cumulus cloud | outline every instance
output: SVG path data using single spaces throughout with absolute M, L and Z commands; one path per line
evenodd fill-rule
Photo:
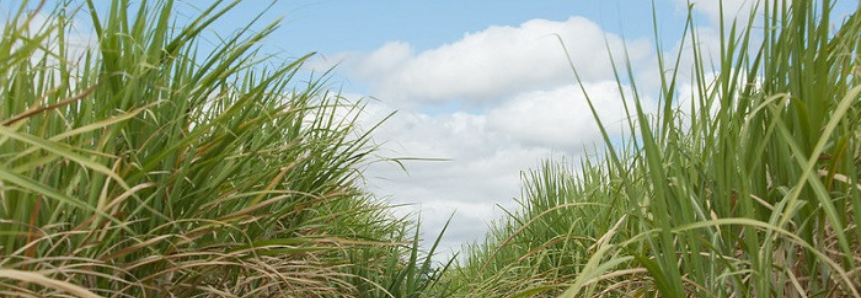
M 396 101 L 405 101 L 423 103 L 458 100 L 470 102 L 495 101 L 526 90 L 539 90 L 569 82 L 574 79 L 559 39 L 563 41 L 583 77 L 588 80 L 608 79 L 613 76 L 604 39 L 616 55 L 621 55 L 623 40 L 618 36 L 604 32 L 596 23 L 581 17 L 572 17 L 565 21 L 531 20 L 516 27 L 506 26 L 492 26 L 482 31 L 465 34 L 462 39 L 439 47 L 415 53 L 410 45 L 402 42 L 391 42 L 370 53 L 343 53 L 335 54 L 316 64 L 320 69 L 342 61 L 342 68 L 355 78 L 368 83 L 376 96 Z M 629 41 L 628 48 L 631 59 L 636 62 L 648 56 L 651 48 L 647 41 Z
M 489 125 L 512 136 L 517 142 L 541 147 L 574 150 L 585 145 L 601 142 L 601 135 L 588 103 L 579 86 L 575 85 L 566 85 L 553 89 L 528 92 L 520 95 L 496 108 L 490 110 L 488 114 Z M 616 82 L 585 83 L 585 88 L 595 107 L 599 117 L 610 133 L 622 133 L 627 123 L 623 103 Z M 628 96 L 629 106 L 634 108 L 630 96 Z
M 440 158 L 442 160 L 406 161 L 406 172 L 394 163 L 374 163 L 365 172 L 369 189 L 378 195 L 390 198 L 393 204 L 411 204 L 399 208 L 400 212 L 409 212 L 421 216 L 425 232 L 425 240 L 432 240 L 453 212 L 452 227 L 442 242 L 443 251 L 455 252 L 464 244 L 481 238 L 487 230 L 487 224 L 503 215 L 501 207 L 511 210 L 516 207 L 514 199 L 520 196 L 521 172 L 537 166 L 542 160 L 555 156 L 565 156 L 576 159 L 586 153 L 583 149 L 602 144 L 601 136 L 579 86 L 569 84 L 543 91 L 525 92 L 506 99 L 483 113 L 474 114 L 462 112 L 431 114 L 418 111 L 403 111 L 392 118 L 375 132 L 374 138 L 382 142 L 381 155 L 389 157 L 403 157 Z M 623 133 L 625 114 L 615 81 L 603 81 L 584 85 L 595 102 L 598 113 L 611 133 Z M 394 108 L 379 102 L 371 102 L 368 111 L 375 111 L 365 119 L 379 119 Z M 652 110 L 652 106 L 647 99 L 645 108 Z
M 397 209 L 400 214 L 409 213 L 421 215 L 425 240 L 432 240 L 453 212 L 452 227 L 442 241 L 443 251 L 457 251 L 462 244 L 480 239 L 486 231 L 488 223 L 505 214 L 499 207 L 516 209 L 514 198 L 520 197 L 521 172 L 537 166 L 544 159 L 561 156 L 576 160 L 585 153 L 583 149 L 603 144 L 602 138 L 585 98 L 572 73 L 559 39 L 564 42 L 602 121 L 613 136 L 626 132 L 627 120 L 608 56 L 607 43 L 616 58 L 623 56 L 623 43 L 627 43 L 629 61 L 640 68 L 643 63 L 653 61 L 652 46 L 644 40 L 624 41 L 618 36 L 606 33 L 592 21 L 577 16 L 564 21 L 535 19 L 516 26 L 491 26 L 482 31 L 465 34 L 462 39 L 419 52 L 406 42 L 392 41 L 373 51 L 329 54 L 305 66 L 314 69 L 328 69 L 337 64 L 336 69 L 369 89 L 379 101 L 369 101 L 361 122 L 363 126 L 369 127 L 396 109 L 400 111 L 375 131 L 373 136 L 381 145 L 380 155 L 387 157 L 411 157 L 435 159 L 422 161 L 405 160 L 406 173 L 397 164 L 382 162 L 370 164 L 365 172 L 368 190 L 397 204 L 410 204 Z M 645 108 L 652 110 L 650 99 L 644 99 Z M 623 87 L 623 92 L 630 95 L 629 87 Z
M 459 249 L 462 244 L 477 240 L 485 234 L 488 222 L 499 217 L 502 211 L 496 205 L 512 208 L 513 198 L 518 196 L 520 181 L 519 172 L 534 165 L 548 154 L 545 148 L 527 147 L 514 140 L 512 136 L 487 126 L 486 116 L 461 113 L 435 115 L 400 113 L 383 126 L 373 136 L 383 142 L 380 154 L 390 157 L 410 157 L 441 158 L 445 160 L 404 161 L 407 171 L 403 171 L 397 164 L 383 162 L 371 164 L 365 172 L 369 190 L 380 196 L 388 197 L 393 204 L 410 204 L 400 208 L 401 212 L 408 212 L 421 216 L 425 240 L 432 240 L 453 213 L 452 227 L 445 236 L 442 251 L 450 254 Z

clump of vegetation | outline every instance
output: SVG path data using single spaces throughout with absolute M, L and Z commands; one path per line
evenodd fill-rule
M 522 208 L 494 228 L 485 241 L 466 248 L 466 260 L 450 271 L 430 265 L 435 245 L 425 254 L 419 250 L 417 226 L 406 220 L 392 218 L 386 206 L 361 189 L 360 167 L 375 149 L 369 136 L 354 127 L 361 107 L 327 90 L 325 77 L 302 80 L 301 64 L 311 55 L 274 66 L 256 45 L 278 26 L 275 22 L 254 33 L 248 25 L 205 52 L 198 47 L 203 30 L 237 4 L 218 1 L 180 28 L 175 25 L 173 1 L 144 2 L 132 9 L 128 1 L 115 0 L 103 15 L 91 0 L 76 8 L 60 7 L 39 17 L 46 8 L 23 3 L 4 27 L 0 49 L 0 296 L 43 297 L 527 297 L 861 297 L 861 182 L 861 6 L 846 18 L 832 19 L 833 1 L 764 1 L 745 19 L 721 22 L 721 47 L 714 64 L 703 50 L 691 17 L 678 55 L 669 60 L 658 46 L 661 83 L 656 115 L 647 115 L 630 65 L 615 70 L 620 91 L 625 98 L 631 135 L 620 146 L 604 131 L 606 147 L 602 160 L 584 159 L 576 170 L 566 162 L 550 161 L 526 175 Z M 68 35 L 77 10 L 88 18 L 97 38 L 96 47 L 78 57 Z M 682 54 L 694 57 L 693 69 L 680 69 Z M 691 94 L 680 94 L 682 83 L 691 83 Z M 682 81 L 680 73 L 692 73 L 690 82 Z M 690 97 L 689 106 L 680 105 L 680 97 Z
M 859 297 L 861 277 L 861 184 L 861 18 L 861 7 L 845 18 L 832 16 L 833 1 L 762 1 L 753 13 L 736 21 L 721 20 L 721 52 L 712 60 L 704 52 L 691 17 L 678 56 L 668 60 L 658 47 L 661 82 L 657 115 L 647 115 L 631 66 L 616 69 L 621 94 L 634 102 L 626 106 L 631 134 L 620 147 L 603 131 L 607 148 L 601 161 L 583 160 L 577 171 L 564 162 L 549 162 L 526 176 L 521 210 L 513 212 L 507 220 L 493 228 L 486 241 L 466 248 L 467 260 L 448 275 L 445 281 L 459 289 L 457 297 Z M 692 94 L 680 94 L 680 73 L 691 73 Z M 680 69 L 681 53 L 689 53 L 695 60 L 692 69 Z M 691 96 L 690 107 L 679 105 L 679 98 Z M 633 86 L 633 93 L 621 92 L 623 85 Z
M 203 30 L 237 4 L 217 1 L 177 28 L 173 1 L 142 2 L 136 8 L 127 1 L 115 0 L 101 16 L 95 6 L 106 4 L 89 0 L 77 7 L 58 7 L 54 10 L 24 1 L 4 27 L 0 47 L 0 297 L 307 297 L 413 297 L 433 286 L 439 274 L 419 250 L 413 223 L 391 217 L 386 206 L 361 189 L 361 174 L 357 169 L 375 148 L 367 133 L 354 128 L 360 107 L 327 90 L 325 77 L 300 80 L 300 66 L 310 55 L 278 65 L 260 52 L 257 44 L 275 30 L 277 22 L 253 32 L 248 26 L 222 39 L 211 51 L 199 50 Z M 89 19 L 98 43 L 79 57 L 69 54 L 79 48 L 70 42 L 71 22 Z

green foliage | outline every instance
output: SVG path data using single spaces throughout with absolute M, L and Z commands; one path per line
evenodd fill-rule
M 361 190 L 359 167 L 375 148 L 367 133 L 357 131 L 354 124 L 362 108 L 328 91 L 325 80 L 312 77 L 300 82 L 300 66 L 311 54 L 273 67 L 256 45 L 277 27 L 277 22 L 252 32 L 249 25 L 222 39 L 210 52 L 198 49 L 202 31 L 239 2 L 216 1 L 182 27 L 175 27 L 173 1 L 142 1 L 136 8 L 128 1 L 115 0 L 105 15 L 97 14 L 95 0 L 82 7 L 97 36 L 97 46 L 80 57 L 70 56 L 77 46 L 69 43 L 70 23 L 77 17 L 62 7 L 51 13 L 46 24 L 35 24 L 25 2 L 3 28 L 0 50 L 0 266 L 0 296 L 54 297 L 71 294 L 83 297 L 316 297 L 357 296 L 367 287 L 405 279 L 399 276 L 354 274 L 362 270 L 389 274 L 392 267 L 418 268 L 429 273 L 429 259 L 418 266 L 418 241 L 403 233 L 414 225 L 391 217 L 386 207 Z M 395 285 L 386 289 L 399 291 L 395 297 L 417 297 L 411 293 L 431 288 L 437 275 L 417 281 L 418 272 L 409 271 L 404 292 Z M 358 262 L 363 257 L 383 258 L 378 262 Z
M 584 159 L 575 170 L 568 162 L 550 161 L 525 176 L 523 206 L 494 228 L 484 242 L 467 247 L 465 262 L 448 271 L 431 265 L 438 239 L 425 254 L 418 245 L 418 226 L 390 216 L 387 207 L 362 190 L 359 168 L 375 148 L 367 133 L 354 129 L 360 107 L 327 90 L 325 77 L 301 80 L 300 66 L 310 55 L 272 67 L 256 45 L 278 26 L 275 22 L 254 33 L 248 26 L 224 38 L 211 51 L 201 51 L 198 43 L 205 28 L 238 3 L 214 2 L 182 28 L 175 26 L 172 1 L 143 2 L 134 9 L 128 1 L 115 0 L 104 16 L 97 13 L 94 0 L 81 7 L 97 34 L 97 47 L 78 58 L 68 36 L 73 13 L 57 8 L 45 24 L 36 23 L 25 2 L 5 25 L 0 43 L 0 296 L 62 297 L 451 297 L 861 297 L 861 229 L 856 220 L 861 214 L 861 83 L 861 16 L 857 11 L 833 26 L 831 1 L 766 1 L 745 20 L 721 21 L 721 49 L 715 65 L 705 57 L 691 17 L 678 56 L 668 60 L 658 46 L 660 79 L 656 116 L 647 114 L 629 62 L 615 71 L 620 90 L 630 83 L 634 92 L 625 93 L 631 135 L 618 147 L 601 126 L 607 148 L 602 161 Z M 682 73 L 691 73 L 692 94 L 679 94 Z M 695 59 L 692 70 L 679 69 L 684 49 Z M 681 106 L 678 98 L 691 96 L 690 107 Z
M 467 248 L 467 261 L 450 272 L 445 280 L 457 286 L 462 297 L 861 297 L 861 229 L 855 220 L 861 216 L 861 95 L 861 13 L 861 7 L 843 20 L 832 19 L 832 1 L 798 1 L 764 1 L 759 4 L 762 12 L 741 20 L 721 20 L 721 49 L 715 65 L 704 55 L 694 23 L 689 17 L 684 40 L 674 61 L 668 61 L 658 46 L 661 80 L 657 115 L 646 114 L 640 92 L 621 95 L 634 104 L 626 106 L 632 135 L 617 149 L 602 126 L 607 148 L 602 163 L 584 160 L 576 173 L 563 162 L 549 162 L 526 177 L 522 207 L 494 229 L 485 242 Z M 615 70 L 621 91 L 624 82 L 636 82 L 629 62 L 626 67 Z M 691 73 L 692 94 L 680 94 L 680 73 Z M 678 69 L 685 47 L 695 59 L 693 69 Z M 691 96 L 690 108 L 679 104 L 679 96 Z
M 363 284 L 354 297 L 365 298 L 383 298 L 387 297 L 400 298 L 439 297 L 448 297 L 451 293 L 447 286 L 438 282 L 455 259 L 450 260 L 441 267 L 434 267 L 433 256 L 449 223 L 448 221 L 426 254 L 422 258 L 419 238 L 420 234 L 419 227 L 414 227 L 412 240 L 403 246 L 396 246 L 380 251 L 365 251 L 352 255 L 351 263 L 359 265 L 351 267 L 351 273 L 356 284 Z M 380 283 L 361 283 L 364 280 L 380 281 Z M 399 233 L 400 239 L 409 239 L 404 235 Z M 404 256 L 408 257 L 407 261 L 401 260 Z M 374 263 L 379 263 L 383 266 L 375 266 Z M 405 229 L 401 233 L 409 232 Z

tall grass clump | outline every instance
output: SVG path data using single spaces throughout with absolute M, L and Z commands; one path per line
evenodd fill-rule
M 583 160 L 576 171 L 566 162 L 550 162 L 526 175 L 522 208 L 492 230 L 486 241 L 467 248 L 467 260 L 448 275 L 445 281 L 458 288 L 460 297 L 861 297 L 861 230 L 857 220 L 861 215 L 861 72 L 861 6 L 846 17 L 834 15 L 834 1 L 760 1 L 755 11 L 736 20 L 720 19 L 720 54 L 710 57 L 700 45 L 699 34 L 690 16 L 678 56 L 666 57 L 658 46 L 660 87 L 655 95 L 638 90 L 630 62 L 616 69 L 620 90 L 629 85 L 634 92 L 620 92 L 626 100 L 631 135 L 620 145 L 612 140 L 602 126 L 606 147 L 602 160 Z M 657 98 L 658 113 L 649 116 L 643 107 L 646 96 Z M 679 63 L 687 53 L 696 61 L 690 69 Z M 680 94 L 684 83 L 692 85 L 691 94 Z M 679 103 L 683 97 L 691 97 L 685 105 Z
M 311 55 L 280 63 L 261 53 L 258 44 L 277 28 L 277 22 L 252 31 L 255 21 L 211 45 L 200 43 L 206 29 L 239 2 L 214 1 L 182 25 L 174 16 L 174 0 L 131 2 L 127 0 L 78 2 L 76 6 L 51 8 L 23 1 L 4 26 L 0 47 L 0 297 L 301 297 L 338 297 L 342 296 L 411 297 L 433 285 L 438 274 L 424 261 L 411 232 L 418 228 L 403 219 L 394 219 L 383 205 L 362 189 L 360 168 L 374 148 L 366 132 L 357 131 L 355 124 L 360 107 L 327 90 L 326 80 L 302 73 L 300 67 Z M 94 31 L 96 46 L 84 50 L 69 41 L 73 22 L 86 22 Z M 101 12 L 95 6 L 106 4 L 111 8 Z

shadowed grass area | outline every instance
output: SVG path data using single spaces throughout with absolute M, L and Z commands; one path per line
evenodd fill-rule
M 550 162 L 526 175 L 521 209 L 511 213 L 507 220 L 493 228 L 486 241 L 466 248 L 467 260 L 447 275 L 446 282 L 458 289 L 457 297 L 861 297 L 861 230 L 856 220 L 861 214 L 861 104 L 861 58 L 861 7 L 844 19 L 832 16 L 833 1 L 798 1 L 760 1 L 759 12 L 736 20 L 721 19 L 720 54 L 712 58 L 703 52 L 694 22 L 690 19 L 677 57 L 665 57 L 658 46 L 660 84 L 657 115 L 647 115 L 643 108 L 645 95 L 638 92 L 630 62 L 616 69 L 620 90 L 627 84 L 635 91 L 620 94 L 634 102 L 626 106 L 632 133 L 619 149 L 604 131 L 607 148 L 601 161 L 585 159 L 576 170 L 565 162 Z M 681 69 L 682 52 L 694 57 L 692 69 Z M 683 82 L 692 85 L 692 94 L 680 94 Z M 692 73 L 689 81 L 682 81 L 681 73 Z M 692 98 L 682 106 L 679 97 Z
M 419 250 L 413 223 L 392 217 L 386 206 L 362 190 L 360 167 L 375 148 L 367 134 L 354 126 L 363 107 L 327 90 L 325 76 L 306 78 L 299 68 L 311 54 L 276 66 L 256 45 L 277 27 L 277 22 L 251 32 L 251 24 L 222 39 L 211 51 L 198 50 L 203 30 L 239 2 L 214 1 L 180 28 L 175 25 L 173 1 L 114 1 L 103 15 L 95 9 L 104 2 L 87 1 L 75 9 L 40 7 L 24 2 L 3 28 L 0 54 L 0 296 L 45 297 L 209 297 L 413 297 L 433 286 L 439 274 Z M 93 49 L 83 50 L 69 43 L 70 23 L 81 16 L 89 19 L 98 41 Z M 38 16 L 46 16 L 47 22 L 35 24 Z M 70 56 L 77 49 L 83 56 Z

